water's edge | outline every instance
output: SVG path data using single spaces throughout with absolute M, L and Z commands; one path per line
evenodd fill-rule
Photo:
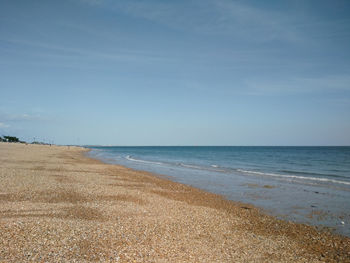
M 266 184 L 246 184 L 249 189 L 252 190 L 247 193 L 252 195 L 252 199 L 251 200 L 239 198 L 235 198 L 222 191 L 216 191 L 203 186 L 185 181 L 168 174 L 151 171 L 144 169 L 140 169 L 123 164 L 103 158 L 98 158 L 92 154 L 94 149 L 86 147 L 89 151 L 84 152 L 84 156 L 100 161 L 103 163 L 121 166 L 133 170 L 147 173 L 162 179 L 167 179 L 173 181 L 173 182 L 182 184 L 208 192 L 220 195 L 226 199 L 235 202 L 252 205 L 266 214 L 285 221 L 291 221 L 296 223 L 309 225 L 315 227 L 320 231 L 329 231 L 343 236 L 350 237 L 350 229 L 346 230 L 343 224 L 344 221 L 340 220 L 340 224 L 329 223 L 325 217 L 329 216 L 330 212 L 320 209 L 312 211 L 306 215 L 301 207 L 294 207 L 294 211 L 279 210 L 278 207 L 267 207 L 263 204 L 265 200 L 258 200 L 265 198 L 259 195 L 262 191 L 267 192 L 274 189 L 274 185 Z M 345 215 L 346 219 L 350 218 L 350 216 Z M 332 216 L 338 218 L 338 215 Z M 319 194 L 316 190 L 314 193 Z M 306 221 L 305 218 L 311 219 Z M 256 196 L 253 195 L 256 192 Z

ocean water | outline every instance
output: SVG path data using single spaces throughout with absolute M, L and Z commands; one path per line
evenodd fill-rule
M 132 168 L 169 176 L 172 180 L 223 195 L 228 199 L 240 201 L 258 206 L 268 213 L 283 219 L 320 226 L 326 226 L 343 235 L 350 236 L 350 147 L 210 147 L 90 147 L 89 155 L 105 162 L 123 165 Z

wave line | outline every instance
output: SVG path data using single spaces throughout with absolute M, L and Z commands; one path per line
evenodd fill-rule
M 299 179 L 310 180 L 314 181 L 329 182 L 341 184 L 350 185 L 350 182 L 337 180 L 324 178 L 314 177 L 310 177 L 291 175 L 287 175 L 270 173 L 266 173 L 254 171 L 245 170 L 241 169 L 237 169 L 238 172 L 253 174 L 260 175 L 265 175 L 269 176 L 286 178 Z
M 157 162 L 147 161 L 133 158 L 129 155 L 128 154 L 125 158 L 130 161 L 138 162 L 142 163 L 155 164 L 159 165 L 163 165 L 165 163 Z

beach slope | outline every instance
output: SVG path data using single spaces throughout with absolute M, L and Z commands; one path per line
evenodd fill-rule
M 15 144 L 0 143 L 0 262 L 42 261 L 56 262 L 60 261 L 161 262 L 299 262 L 350 262 L 350 239 L 325 232 L 320 232 L 310 226 L 282 221 L 266 215 L 255 207 L 237 202 L 228 201 L 220 196 L 170 181 L 165 178 L 115 165 L 109 165 L 84 156 L 85 149 L 77 147 Z

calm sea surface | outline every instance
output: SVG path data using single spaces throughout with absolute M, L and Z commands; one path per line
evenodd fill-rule
M 344 235 L 350 236 L 350 147 L 92 147 L 88 146 L 92 149 L 89 153 L 90 156 L 108 163 L 120 164 L 132 168 L 170 176 L 173 180 L 223 195 L 227 198 L 253 204 L 262 208 L 269 213 L 284 219 L 321 226 L 327 226 Z

